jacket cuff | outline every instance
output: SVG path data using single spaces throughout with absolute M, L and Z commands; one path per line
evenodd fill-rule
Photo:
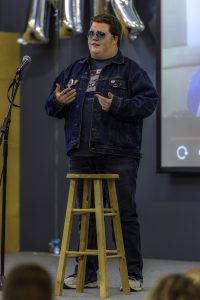
M 113 115 L 117 114 L 120 108 L 121 104 L 123 100 L 124 99 L 116 96 L 113 96 L 113 99 L 109 110 Z

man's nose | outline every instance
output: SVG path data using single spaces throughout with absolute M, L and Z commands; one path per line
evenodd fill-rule
M 95 41 L 99 40 L 99 39 L 96 34 L 97 33 L 95 33 L 92 38 L 92 40 L 97 40 Z

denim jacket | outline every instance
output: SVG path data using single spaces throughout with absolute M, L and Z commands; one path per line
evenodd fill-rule
M 128 156 L 140 155 L 142 136 L 143 119 L 152 114 L 156 107 L 158 96 L 151 81 L 144 70 L 139 67 L 134 61 L 124 56 L 119 50 L 112 63 L 104 67 L 101 72 L 97 83 L 96 92 L 107 98 L 109 91 L 114 95 L 111 106 L 108 112 L 103 111 L 96 96 L 95 96 L 91 118 L 90 138 L 89 147 L 90 151 L 101 154 L 127 155 Z M 90 77 L 90 56 L 76 61 L 66 69 L 59 74 L 54 83 L 50 94 L 46 101 L 45 109 L 49 116 L 66 119 L 64 128 L 65 132 L 67 153 L 69 154 L 71 150 L 78 148 L 80 143 L 83 104 Z M 73 87 L 77 93 L 76 99 L 69 105 L 62 105 L 56 101 L 54 91 L 57 83 L 59 83 L 62 91 L 70 80 L 75 83 Z

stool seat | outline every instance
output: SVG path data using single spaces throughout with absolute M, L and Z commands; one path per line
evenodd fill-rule
M 57 274 L 55 292 L 56 296 L 62 295 L 64 276 L 66 267 L 67 257 L 78 257 L 78 270 L 76 282 L 76 292 L 83 292 L 84 290 L 85 275 L 86 269 L 86 258 L 90 255 L 97 255 L 99 267 L 100 297 L 104 298 L 108 298 L 108 284 L 107 259 L 117 258 L 119 261 L 119 267 L 121 282 L 124 294 L 130 294 L 130 289 L 128 279 L 128 274 L 122 233 L 118 203 L 115 182 L 115 180 L 119 178 L 119 174 L 86 174 L 68 173 L 66 177 L 70 180 L 69 186 L 68 199 L 64 226 L 62 242 Z M 79 251 L 70 251 L 69 249 L 72 225 L 73 217 L 75 215 L 80 215 L 81 219 L 80 232 Z M 104 221 L 105 217 L 112 217 L 114 235 L 116 244 L 116 249 L 112 250 L 106 249 L 105 221 Z M 91 213 L 95 214 L 96 219 L 97 249 L 88 249 L 88 241 L 89 219 Z M 77 193 L 78 180 L 83 180 L 82 208 L 75 208 L 75 201 Z M 102 180 L 106 180 L 108 188 L 110 207 L 105 209 L 103 206 L 103 193 Z M 91 202 L 92 184 L 94 188 L 94 208 L 90 208 Z

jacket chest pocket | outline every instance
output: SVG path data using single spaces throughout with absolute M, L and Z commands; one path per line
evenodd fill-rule
M 109 91 L 115 95 L 121 97 L 126 97 L 127 95 L 127 84 L 125 80 L 121 79 L 110 79 L 109 82 Z

